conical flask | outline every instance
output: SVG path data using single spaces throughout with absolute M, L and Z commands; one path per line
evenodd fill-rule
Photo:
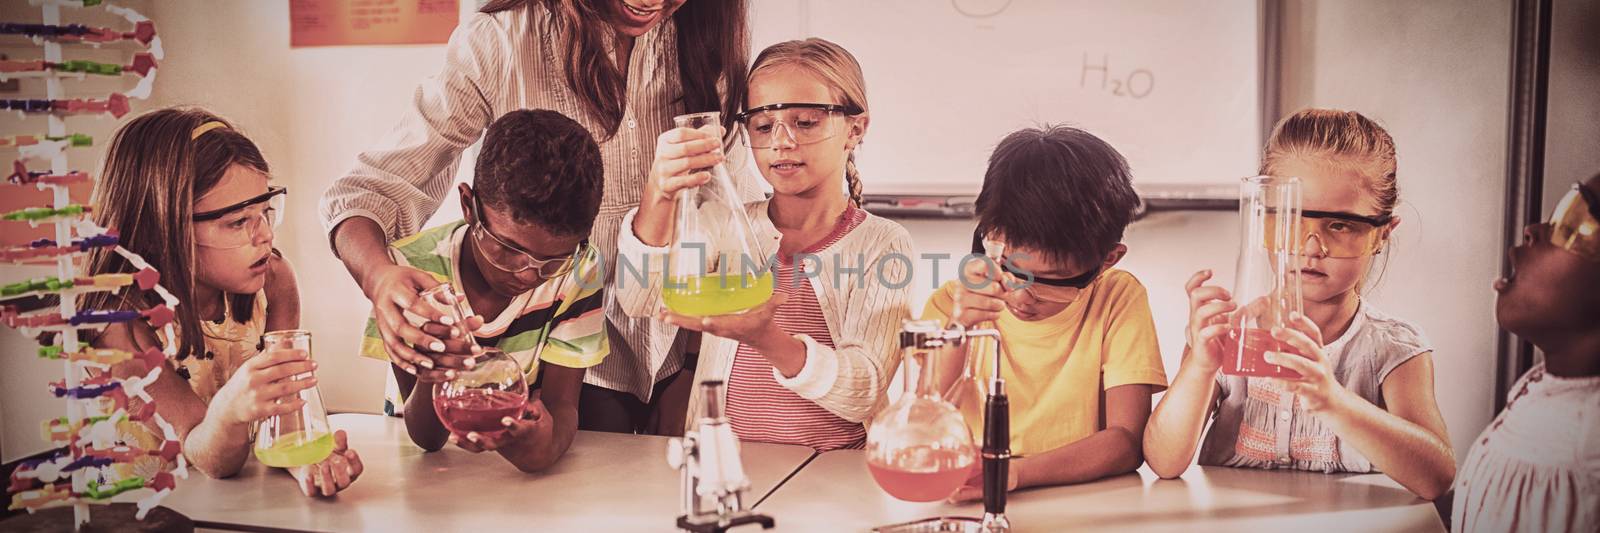
M 1301 228 L 1301 185 L 1298 178 L 1259 176 L 1243 179 L 1240 190 L 1241 242 L 1236 265 L 1236 277 L 1232 297 L 1241 306 L 1228 317 L 1233 329 L 1224 341 L 1224 363 L 1221 370 L 1226 374 L 1263 377 L 1299 377 L 1294 371 L 1265 362 L 1264 355 L 1269 352 L 1295 352 L 1292 348 L 1271 336 L 1272 327 L 1288 326 L 1290 314 L 1302 311 L 1300 276 L 1305 235 Z
M 977 449 L 964 418 L 952 404 L 941 399 L 928 358 L 943 345 L 938 321 L 906 321 L 901 334 L 906 390 L 896 402 L 875 415 L 867 437 L 866 451 L 868 468 L 876 482 L 889 494 L 901 500 L 923 502 L 943 500 L 953 494 L 965 483 L 977 461 Z
M 772 296 L 773 286 L 768 257 L 763 256 L 745 208 L 724 165 L 719 163 L 708 169 L 697 169 L 711 173 L 711 180 L 701 186 L 678 191 L 673 240 L 669 248 L 662 298 L 665 305 L 676 313 L 692 316 L 708 316 L 738 313 L 762 305 Z M 708 112 L 675 117 L 674 122 L 678 127 L 697 128 L 720 123 L 720 113 Z
M 260 462 L 269 466 L 286 468 L 304 466 L 318 463 L 330 456 L 335 444 L 318 387 L 313 386 L 297 393 L 304 405 L 295 412 L 263 419 L 257 424 L 254 448 L 254 453 Z M 264 346 L 275 346 L 286 341 L 291 349 L 302 350 L 310 357 L 312 353 L 311 332 L 303 330 L 272 331 L 263 335 Z M 304 380 L 313 378 L 311 371 L 288 378 L 294 380 Z

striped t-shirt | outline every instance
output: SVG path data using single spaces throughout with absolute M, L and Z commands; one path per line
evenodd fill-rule
M 765 356 L 742 342 L 736 350 L 728 385 L 726 407 L 730 423 L 740 440 L 809 446 L 818 451 L 863 447 L 865 440 L 864 424 L 846 420 L 778 383 L 772 365 Z M 819 344 L 832 348 L 836 347 L 828 328 L 815 291 L 806 277 L 796 280 L 796 266 L 789 258 L 781 257 L 774 267 L 774 291 L 788 294 L 789 299 L 774 312 L 773 320 L 786 334 L 805 334 Z M 801 253 L 816 254 L 834 244 L 866 219 L 865 211 L 852 208 L 846 211 L 830 234 Z
M 557 280 L 549 280 L 534 289 L 516 296 L 497 317 L 485 317 L 486 323 L 473 334 L 481 346 L 498 348 L 521 364 L 530 383 L 536 379 L 540 361 L 572 368 L 587 368 L 599 364 L 610 353 L 604 322 L 604 298 L 599 260 L 591 252 L 579 258 L 570 273 Z M 398 264 L 424 270 L 442 282 L 449 282 L 459 290 L 463 286 L 459 276 L 459 259 L 469 226 L 462 221 L 455 221 L 394 242 L 390 246 L 390 255 Z M 363 356 L 388 361 L 389 357 L 374 318 L 369 318 L 361 350 Z M 384 413 L 400 415 L 405 401 L 390 371 L 387 380 Z M 468 313 L 472 313 L 471 300 L 465 302 Z

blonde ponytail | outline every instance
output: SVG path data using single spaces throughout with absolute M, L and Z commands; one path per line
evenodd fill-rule
M 852 152 L 847 158 L 845 171 L 845 175 L 848 193 L 851 201 L 855 207 L 860 208 L 862 205 L 862 182 L 855 161 L 854 153 Z

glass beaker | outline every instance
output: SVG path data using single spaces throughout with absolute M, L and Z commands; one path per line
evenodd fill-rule
M 485 348 L 472 369 L 458 370 L 455 379 L 436 385 L 433 401 L 436 414 L 443 425 L 453 433 L 461 435 L 472 432 L 491 436 L 507 429 L 501 422 L 504 417 L 521 418 L 529 393 L 523 369 L 515 360 L 499 349 Z
M 1298 378 L 1296 372 L 1265 362 L 1264 355 L 1269 352 L 1297 353 L 1289 346 L 1271 335 L 1272 327 L 1288 327 L 1290 314 L 1302 312 L 1300 274 L 1305 234 L 1301 231 L 1301 185 L 1297 177 L 1258 176 L 1242 179 L 1240 191 L 1240 247 L 1237 260 L 1235 284 L 1232 295 L 1239 308 L 1228 317 L 1233 329 L 1224 340 L 1225 359 L 1221 371 L 1226 374 L 1263 377 Z
M 297 412 L 262 419 L 257 425 L 254 448 L 254 454 L 261 463 L 274 467 L 286 468 L 310 465 L 321 462 L 331 454 L 335 444 L 318 387 L 313 386 L 297 393 L 304 404 Z M 312 355 L 312 333 L 305 330 L 270 331 L 262 336 L 266 347 L 274 347 L 286 342 L 289 348 L 304 351 L 309 359 Z M 288 378 L 295 381 L 313 378 L 311 371 Z
M 907 390 L 896 402 L 875 415 L 868 434 L 866 448 L 868 469 L 879 486 L 896 499 L 917 502 L 939 501 L 951 496 L 965 483 L 977 461 L 977 449 L 965 420 L 955 406 L 940 398 L 929 357 L 944 343 L 939 336 L 941 330 L 938 321 L 906 321 L 900 334 Z
M 695 169 L 711 173 L 711 180 L 703 185 L 678 192 L 673 240 L 669 246 L 667 275 L 662 291 L 663 304 L 677 313 L 692 316 L 708 316 L 738 313 L 762 305 L 772 296 L 773 282 L 767 258 L 763 256 L 744 205 L 724 165 L 719 163 L 707 169 Z M 709 112 L 677 116 L 673 122 L 679 127 L 695 128 L 721 124 L 720 113 Z

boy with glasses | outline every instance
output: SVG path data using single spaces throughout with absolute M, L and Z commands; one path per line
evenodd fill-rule
M 460 325 L 445 319 L 425 301 L 411 304 L 411 323 L 435 338 L 460 340 L 469 331 L 477 343 L 438 342 L 428 346 L 411 346 L 422 359 L 391 357 L 374 318 L 367 325 L 362 354 L 391 362 L 394 370 L 384 412 L 404 416 L 411 439 L 425 450 L 437 450 L 450 440 L 471 451 L 497 451 L 522 471 L 539 471 L 555 462 L 569 446 L 577 427 L 579 397 L 585 369 L 601 362 L 609 352 L 603 313 L 603 266 L 587 240 L 602 197 L 603 170 L 598 147 L 588 131 L 564 115 L 548 110 L 523 110 L 505 114 L 488 128 L 475 169 L 475 185 L 458 184 L 465 219 L 426 230 L 391 244 L 391 256 L 400 265 L 425 271 L 441 283 L 451 283 L 470 318 Z M 524 366 L 531 391 L 526 414 L 497 435 L 450 435 L 438 419 L 432 404 L 435 385 L 455 378 L 458 370 L 471 367 L 479 346 L 498 348 Z
M 1144 461 L 1139 442 L 1151 407 L 1151 395 L 1165 387 L 1166 380 L 1145 288 L 1131 274 L 1112 268 L 1127 252 L 1120 240 L 1138 202 L 1126 160 L 1108 143 L 1082 130 L 1060 126 L 1018 131 L 1005 138 L 993 151 L 976 206 L 979 223 L 974 238 L 974 255 L 962 261 L 962 279 L 944 284 L 925 305 L 922 316 L 968 327 L 996 327 L 1002 332 L 1003 373 L 1010 401 L 1012 462 L 1008 489 L 1084 482 L 1134 471 Z M 992 342 L 948 348 L 940 354 L 937 375 L 947 390 L 953 386 L 965 365 L 974 364 L 979 376 L 989 376 L 995 361 Z M 956 399 L 975 435 L 981 434 L 980 399 L 975 388 L 963 386 Z M 981 498 L 979 473 L 953 498 L 963 500 Z

